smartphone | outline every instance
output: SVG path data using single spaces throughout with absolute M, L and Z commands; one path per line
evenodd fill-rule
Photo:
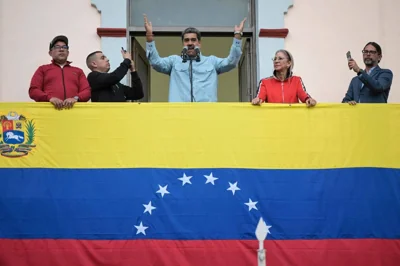
M 350 61 L 352 59 L 350 51 L 349 50 L 346 54 L 347 60 Z M 349 67 L 350 70 L 353 68 Z
M 349 50 L 346 54 L 347 60 L 348 60 L 352 59 L 351 54 L 351 53 Z
M 121 48 L 126 54 L 127 51 L 122 47 Z

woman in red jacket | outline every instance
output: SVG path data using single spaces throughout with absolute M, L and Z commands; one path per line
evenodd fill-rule
M 316 101 L 307 93 L 301 78 L 293 75 L 292 69 L 294 64 L 292 55 L 286 50 L 278 50 L 273 60 L 274 64 L 274 69 L 273 76 L 262 79 L 260 82 L 257 95 L 252 101 L 252 105 L 259 105 L 264 102 L 273 103 L 299 103 L 299 101 L 306 104 L 309 107 L 316 106 Z

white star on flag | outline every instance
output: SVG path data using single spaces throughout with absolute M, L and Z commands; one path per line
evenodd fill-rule
M 240 189 L 237 185 L 238 182 L 236 182 L 233 184 L 229 182 L 228 182 L 230 186 L 227 190 L 228 190 L 232 191 L 233 195 L 234 195 L 237 190 L 241 190 Z
M 272 226 L 266 225 L 266 228 L 267 234 L 271 234 L 269 230 Z
M 205 184 L 210 183 L 213 185 L 215 185 L 214 182 L 214 181 L 218 179 L 219 178 L 213 177 L 213 173 L 211 171 L 210 175 L 204 175 L 204 176 L 207 180 Z
M 253 202 L 249 197 L 249 202 L 247 203 L 243 203 L 249 207 L 249 211 L 252 211 L 250 210 L 254 209 L 258 210 L 256 206 L 257 202 L 258 203 L 257 201 Z
M 137 232 L 136 234 L 142 233 L 142 234 L 146 235 L 145 230 L 149 227 L 143 226 L 143 224 L 141 221 L 139 226 L 136 226 L 135 224 L 136 230 L 137 228 Z
M 179 178 L 178 179 L 182 181 L 182 185 L 183 187 L 186 183 L 191 184 L 192 184 L 190 180 L 192 177 L 193 176 L 186 176 L 186 175 L 184 172 L 183 177 Z
M 170 194 L 169 190 L 168 192 L 167 190 L 167 186 L 169 185 L 167 185 L 163 187 L 161 185 L 157 185 L 159 186 L 159 190 L 155 193 L 160 193 L 163 198 L 165 194 Z
M 152 210 L 156 209 L 157 208 L 151 205 L 151 200 L 147 205 L 145 204 L 142 205 L 145 207 L 144 213 L 149 212 L 150 216 L 152 214 Z

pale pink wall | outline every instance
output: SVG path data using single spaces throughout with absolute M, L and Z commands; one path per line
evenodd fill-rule
M 91 0 L 70 0 L 66 1 L 54 0 L 34 0 L 30 1 L 0 0 L 0 101 L 33 101 L 27 96 L 31 77 L 39 65 L 50 63 L 51 57 L 47 54 L 50 41 L 57 35 L 63 34 L 69 38 L 70 51 L 69 60 L 73 61 L 73 65 L 80 67 L 88 74 L 88 70 L 85 64 L 85 58 L 89 52 L 100 49 L 100 38 L 95 31 L 100 27 L 100 15 L 96 8 L 91 6 Z
M 389 102 L 400 102 L 400 66 L 398 62 L 400 58 L 398 51 L 400 43 L 400 19 L 399 15 L 400 7 L 400 0 L 293 0 L 293 6 L 285 17 L 285 27 L 289 29 L 289 34 L 285 42 L 286 49 L 291 51 L 295 59 L 295 72 L 303 77 L 307 89 L 319 102 L 338 102 L 342 100 L 351 79 L 355 74 L 347 68 L 346 53 L 349 49 L 357 63 L 363 66 L 361 50 L 367 42 L 374 41 L 381 45 L 383 52 L 383 58 L 379 66 L 391 69 L 394 73 L 393 84 L 389 98 Z

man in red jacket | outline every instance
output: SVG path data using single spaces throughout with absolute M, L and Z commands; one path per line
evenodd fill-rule
M 51 42 L 49 48 L 49 54 L 52 58 L 51 64 L 43 65 L 37 69 L 32 78 L 29 90 L 29 97 L 37 102 L 50 102 L 54 105 L 56 109 L 71 108 L 77 101 L 82 102 L 87 102 L 90 98 L 91 92 L 89 84 L 83 70 L 77 67 L 71 66 L 71 62 L 67 60 L 69 52 L 68 40 L 66 36 L 56 36 Z

